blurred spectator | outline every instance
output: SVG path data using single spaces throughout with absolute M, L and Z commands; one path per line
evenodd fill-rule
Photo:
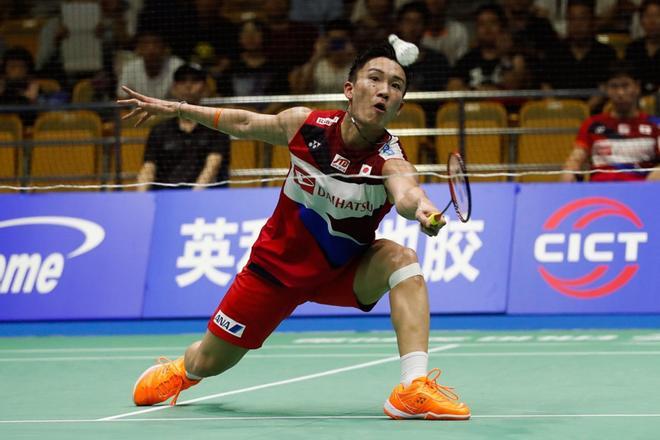
M 312 1 L 306 0 L 291 0 L 291 8 L 289 12 L 289 19 L 296 22 L 301 22 L 318 25 L 334 20 L 342 18 L 343 14 L 343 0 L 316 0 Z
M 127 96 L 120 87 L 123 85 L 146 95 L 162 99 L 169 96 L 174 71 L 184 63 L 180 58 L 168 54 L 168 48 L 162 36 L 156 31 L 148 29 L 141 29 L 138 33 L 135 51 L 138 58 L 125 64 L 118 79 L 117 96 L 122 97 Z
M 533 0 L 501 0 L 507 17 L 509 29 L 512 37 L 514 49 L 518 52 L 522 53 L 529 62 L 533 62 L 536 68 L 539 62 L 545 59 L 548 51 L 556 45 L 558 41 L 558 37 L 552 25 L 548 19 L 537 15 L 537 11 L 533 6 Z
M 409 67 L 410 77 L 407 91 L 434 91 L 446 89 L 449 72 L 449 65 L 445 56 L 440 53 L 422 46 L 421 42 L 430 17 L 429 12 L 424 2 L 416 1 L 404 5 L 397 13 L 398 36 L 404 40 L 416 44 L 420 51 L 417 61 Z
M 288 71 L 304 63 L 312 55 L 314 48 L 314 43 L 318 36 L 318 31 L 314 26 L 304 23 L 289 21 L 288 14 L 290 4 L 289 0 L 264 0 L 263 12 L 265 16 L 265 21 L 268 32 L 268 38 L 266 42 L 266 52 L 269 59 Z
M 34 62 L 32 56 L 29 51 L 21 47 L 15 47 L 5 51 L 2 58 L 2 69 L 0 79 L 0 105 L 24 105 L 39 104 L 40 98 L 44 98 L 38 83 L 34 77 Z M 32 125 L 36 116 L 34 112 L 30 111 L 21 112 L 20 116 L 25 125 Z
M 115 80 L 114 75 L 114 58 L 117 51 L 126 48 L 132 36 L 129 24 L 130 18 L 129 6 L 127 0 L 96 0 L 88 3 L 98 3 L 100 17 L 95 29 L 95 35 L 101 42 L 101 67 L 98 71 L 78 70 L 69 70 L 63 57 L 62 44 L 71 34 L 70 30 L 64 24 L 60 7 L 65 2 L 59 2 L 50 5 L 52 13 L 56 14 L 49 19 L 41 30 L 36 61 L 37 69 L 43 77 L 47 77 L 55 79 L 65 86 L 71 86 L 79 79 L 93 76 L 98 95 L 110 97 Z
M 314 53 L 307 63 L 294 70 L 289 77 L 291 92 L 295 94 L 308 93 L 341 93 L 356 52 L 351 39 L 351 28 L 350 23 L 344 20 L 336 20 L 327 25 L 325 34 L 316 40 Z
M 600 0 L 596 6 L 597 23 L 596 27 L 599 32 L 610 33 L 631 34 L 631 32 L 636 13 L 640 4 L 640 0 Z
M 529 83 L 529 74 L 526 60 L 523 54 L 513 52 L 511 37 L 506 30 L 507 23 L 504 11 L 499 5 L 491 3 L 480 6 L 475 13 L 476 26 L 476 46 L 458 61 L 450 74 L 450 78 L 447 86 L 448 90 L 459 90 L 472 89 L 481 90 L 504 89 L 517 89 L 526 88 Z
M 365 10 L 361 16 L 355 12 L 359 11 L 360 1 L 356 3 L 351 19 L 353 26 L 353 40 L 358 54 L 371 46 L 386 41 L 389 34 L 391 34 L 395 28 L 393 0 L 364 0 Z
M 446 13 L 447 0 L 426 0 L 426 5 L 430 13 L 429 25 L 422 40 L 422 45 L 441 53 L 446 56 L 450 64 L 454 65 L 468 50 L 469 40 L 467 29 L 462 23 L 447 18 Z
M 567 37 L 556 46 L 548 55 L 542 81 L 544 87 L 550 87 L 556 89 L 585 89 L 596 88 L 606 79 L 608 67 L 616 60 L 616 54 L 612 48 L 597 41 L 594 35 L 594 17 L 593 2 L 589 0 L 572 0 L 569 4 L 567 11 Z M 595 109 L 602 101 L 601 97 L 596 96 L 589 99 L 590 109 Z
M 248 96 L 278 94 L 284 94 L 288 92 L 287 76 L 277 64 L 267 58 L 264 50 L 265 32 L 265 27 L 263 23 L 255 20 L 247 20 L 239 27 L 239 43 L 240 51 L 238 60 L 233 63 L 227 74 L 218 81 L 222 94 L 233 96 Z
M 191 183 L 206 184 L 228 180 L 230 147 L 228 136 L 190 120 L 178 118 L 171 118 L 154 126 L 150 132 L 144 158 L 144 163 L 138 175 L 138 183 L 158 182 L 163 183 Z M 187 64 L 178 68 L 174 74 L 172 91 L 175 98 L 193 104 L 198 104 L 205 93 L 206 81 L 206 74 L 199 65 Z M 139 186 L 141 192 L 150 189 L 149 185 Z M 155 186 L 151 189 L 163 189 L 164 187 Z M 195 187 L 196 191 L 204 187 Z
M 589 163 L 591 170 L 628 170 L 639 168 L 657 167 L 660 157 L 660 148 L 659 143 L 660 129 L 649 116 L 638 109 L 638 101 L 640 93 L 640 85 L 634 74 L 633 66 L 618 63 L 612 66 L 607 74 L 606 93 L 612 105 L 612 111 L 592 116 L 583 123 L 576 138 L 575 147 L 564 166 L 564 171 L 580 171 L 585 163 Z M 651 173 L 633 172 L 610 173 L 598 172 L 590 176 L 590 181 L 631 181 L 660 178 L 660 169 Z M 576 182 L 576 175 L 567 173 L 560 176 L 563 182 Z
M 638 39 L 632 42 L 626 49 L 626 60 L 633 65 L 636 70 L 636 75 L 641 80 L 642 94 L 650 94 L 657 91 L 660 80 L 660 0 L 644 0 L 640 8 L 640 15 L 641 25 L 644 30 L 644 37 Z

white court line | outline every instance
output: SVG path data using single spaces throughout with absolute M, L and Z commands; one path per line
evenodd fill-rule
M 660 355 L 660 351 L 543 351 L 541 352 L 507 352 L 443 353 L 443 357 L 519 357 L 531 356 L 535 357 L 544 356 L 651 356 Z M 32 357 L 0 358 L 0 363 L 25 362 L 68 362 L 101 361 L 140 360 L 154 360 L 155 356 L 139 356 L 82 356 L 60 357 Z M 295 358 L 299 359 L 312 358 L 364 358 L 388 356 L 392 353 L 334 353 L 280 354 L 256 354 L 247 354 L 244 360 L 259 359 Z M 165 355 L 165 357 L 175 358 L 180 355 Z
M 396 355 L 369 362 L 349 366 L 325 371 L 308 375 L 296 377 L 289 379 L 254 386 L 205 396 L 181 402 L 181 405 L 199 402 L 225 396 L 240 394 L 257 390 L 294 383 L 345 372 L 369 367 L 390 362 L 398 361 L 400 357 Z M 133 415 L 143 414 L 162 410 L 171 407 L 170 405 L 162 405 L 144 409 L 98 419 L 100 421 L 105 421 L 114 420 Z M 453 349 L 460 346 L 457 344 L 447 344 L 429 349 L 429 353 Z
M 139 418 L 121 419 L 68 419 L 0 420 L 0 424 L 34 424 L 99 423 L 142 422 L 173 422 L 192 421 L 196 422 L 205 421 L 248 421 L 297 420 L 327 420 L 340 419 L 356 420 L 377 419 L 388 420 L 388 417 L 379 415 L 369 416 L 325 415 L 317 415 L 313 416 L 232 416 L 198 417 Z M 653 418 L 660 417 L 660 413 L 636 413 L 627 414 L 615 413 L 613 414 L 496 414 L 472 415 L 471 419 L 532 419 L 555 418 Z

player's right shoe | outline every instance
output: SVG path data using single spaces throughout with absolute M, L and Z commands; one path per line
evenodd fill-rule
M 439 420 L 468 420 L 471 415 L 469 407 L 458 400 L 459 398 L 450 387 L 440 385 L 436 381 L 440 374 L 440 369 L 433 369 L 425 376 L 419 377 L 406 387 L 402 384 L 396 386 L 384 406 L 384 413 L 393 419 L 416 419 Z
M 164 401 L 172 397 L 171 405 L 175 405 L 180 392 L 200 382 L 192 380 L 186 376 L 183 357 L 173 361 L 162 357 L 158 359 L 158 363 L 144 371 L 135 383 L 133 390 L 133 399 L 135 404 L 139 406 L 144 406 L 153 405 Z

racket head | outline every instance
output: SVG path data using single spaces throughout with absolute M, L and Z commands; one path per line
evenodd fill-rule
M 447 166 L 447 173 L 449 177 L 448 182 L 450 187 L 451 201 L 458 217 L 464 223 L 470 220 L 472 207 L 471 198 L 471 193 L 469 181 L 465 164 L 458 152 L 453 152 L 448 155 Z

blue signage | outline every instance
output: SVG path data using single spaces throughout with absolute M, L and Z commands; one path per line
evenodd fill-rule
M 154 210 L 153 196 L 146 194 L 110 194 L 75 194 L 7 195 L 2 197 L 0 215 L 0 320 L 75 319 L 141 318 L 143 294 Z
M 263 225 L 276 205 L 279 189 L 258 188 L 195 192 L 157 192 L 157 209 L 144 309 L 144 317 L 202 317 L 210 315 L 223 297 L 237 272 L 246 264 L 250 249 Z M 505 311 L 508 271 L 508 259 L 511 243 L 515 185 L 499 184 L 474 185 L 475 207 L 472 220 L 465 224 L 458 221 L 454 213 L 447 211 L 450 221 L 437 237 L 431 238 L 421 233 L 417 222 L 405 220 L 392 211 L 381 223 L 378 236 L 391 239 L 417 251 L 428 284 L 431 310 L 435 313 L 459 313 L 463 312 L 496 313 Z M 326 306 L 307 302 L 295 311 L 293 315 L 354 315 L 363 313 L 356 309 Z M 450 199 L 447 185 L 426 185 L 425 190 L 440 206 Z M 389 306 L 386 296 L 371 313 L 389 313 Z
M 511 268 L 511 285 L 508 308 L 508 313 L 615 313 L 660 312 L 660 241 L 660 211 L 658 207 L 658 185 L 646 183 L 604 184 L 591 183 L 587 185 L 522 185 L 518 196 L 516 214 L 516 225 Z

